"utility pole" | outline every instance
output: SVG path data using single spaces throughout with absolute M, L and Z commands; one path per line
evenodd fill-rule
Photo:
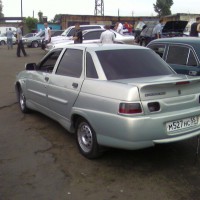
M 23 9 L 22 0 L 21 1 L 21 17 L 23 17 Z
M 94 15 L 95 15 L 98 16 L 96 15 L 104 16 L 104 4 L 103 0 L 95 0 L 95 6 Z

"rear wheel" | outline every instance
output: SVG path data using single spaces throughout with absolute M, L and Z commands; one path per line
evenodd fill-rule
M 33 41 L 32 43 L 32 47 L 35 48 L 37 48 L 39 45 L 38 41 Z
M 6 45 L 6 42 L 3 40 L 1 40 L 0 43 L 0 45 Z
M 97 142 L 96 135 L 96 134 L 92 127 L 91 126 L 85 119 L 81 118 L 77 121 L 76 128 L 76 139 L 79 150 L 81 154 L 87 158 L 92 159 L 99 157 L 103 152 Z
M 26 103 L 26 99 L 22 89 L 21 88 L 20 86 L 19 91 L 19 97 L 18 101 L 19 99 L 19 104 L 20 108 L 23 113 L 28 113 L 30 110 L 27 108 Z

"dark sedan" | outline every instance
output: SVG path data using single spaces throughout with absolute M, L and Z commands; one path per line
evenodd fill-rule
M 183 36 L 184 35 L 184 31 L 188 23 L 188 21 L 169 21 L 163 26 L 161 38 L 175 37 Z M 155 37 L 153 33 L 153 28 L 154 30 L 155 25 L 150 25 L 143 29 L 138 38 L 138 42 L 141 46 L 145 46 L 151 41 L 154 39 L 155 39 Z
M 177 73 L 190 75 L 197 76 L 195 75 L 200 75 L 200 38 L 194 37 L 176 37 L 172 38 L 169 38 L 157 39 L 150 42 L 147 46 L 153 50 L 169 64 Z

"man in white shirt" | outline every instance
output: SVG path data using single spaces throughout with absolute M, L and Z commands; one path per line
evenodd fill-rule
M 46 21 L 44 24 L 45 30 L 44 28 L 45 32 L 44 43 L 42 46 L 42 49 L 45 49 L 47 44 L 51 42 L 51 30 L 48 26 L 48 24 Z
M 123 27 L 122 23 L 118 22 L 117 21 L 116 28 L 116 32 L 119 32 L 117 33 L 123 34 Z
M 105 25 L 105 27 L 106 31 L 102 32 L 101 36 L 100 37 L 100 42 L 104 44 L 110 44 L 114 43 L 115 37 L 114 33 L 110 30 L 110 26 L 109 25 Z
M 163 21 L 164 20 L 160 19 L 158 24 L 154 27 L 153 32 L 153 36 L 154 34 L 155 39 L 161 38 L 162 30 L 163 26 L 162 28 L 163 22 Z

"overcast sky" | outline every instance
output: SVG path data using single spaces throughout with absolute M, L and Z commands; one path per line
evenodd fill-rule
M 95 0 L 80 0 L 76 1 L 72 0 L 15 0 L 2 0 L 3 8 L 3 13 L 5 17 L 21 17 L 21 1 L 22 1 L 23 13 L 23 17 L 29 17 L 27 16 L 38 18 L 38 13 L 39 11 L 43 12 L 43 16 L 47 16 L 49 20 L 53 19 L 56 14 L 64 14 L 93 15 L 95 7 Z M 156 2 L 156 0 L 104 0 L 104 16 L 117 16 L 119 11 L 120 16 L 155 16 L 156 14 L 154 11 L 153 6 Z M 171 8 L 172 14 L 179 13 L 189 13 L 200 14 L 199 0 L 173 0 L 174 4 Z

